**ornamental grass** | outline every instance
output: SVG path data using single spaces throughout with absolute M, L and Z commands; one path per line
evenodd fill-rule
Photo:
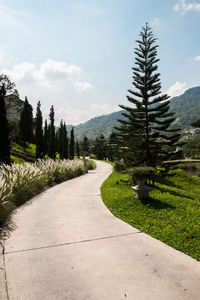
M 18 206 L 22 204 L 28 200 L 32 197 L 40 192 L 46 187 L 71 179 L 80 175 L 84 174 L 84 167 L 82 161 L 74 160 L 75 161 L 67 160 L 59 160 L 55 161 L 51 159 L 45 160 L 39 160 L 33 164 L 26 163 L 22 164 L 3 165 L 5 164 L 0 165 L 0 227 L 2 226 L 11 212 Z

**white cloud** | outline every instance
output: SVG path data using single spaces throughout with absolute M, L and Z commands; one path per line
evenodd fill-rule
M 72 105 L 66 105 L 61 108 L 57 109 L 56 110 L 56 117 L 58 123 L 61 119 L 66 120 L 67 125 L 68 124 L 72 124 L 74 125 L 82 123 L 94 117 L 102 115 L 107 113 L 111 113 L 118 109 L 114 109 L 107 104 L 90 104 L 90 105 L 85 108 L 87 109 L 82 109 L 74 106 Z M 45 115 L 49 115 L 49 110 L 45 111 Z
M 89 83 L 81 80 L 82 71 L 81 67 L 74 65 L 69 65 L 64 62 L 59 62 L 50 59 L 41 64 L 38 69 L 34 63 L 29 63 L 25 62 L 14 66 L 12 70 L 5 69 L 1 70 L 1 73 L 6 74 L 15 82 L 20 85 L 29 84 L 32 88 L 36 85 L 40 87 L 52 89 L 63 88 L 63 90 L 68 90 L 73 88 L 80 91 L 85 91 L 91 88 L 93 86 Z
M 83 91 L 85 91 L 91 88 L 92 87 L 90 83 L 87 82 L 75 81 L 73 85 L 74 87 L 79 89 Z
M 166 93 L 170 96 L 173 97 L 178 96 L 184 93 L 187 88 L 186 87 L 186 83 L 183 83 L 177 82 L 169 88 Z
M 152 23 L 150 23 L 152 27 L 158 27 L 160 24 L 160 19 L 156 17 L 154 17 L 154 19 L 150 22 Z
M 44 119 L 48 118 L 50 106 L 54 104 L 56 121 L 57 125 L 60 122 L 61 118 L 65 120 L 67 124 L 71 123 L 76 124 L 85 121 L 91 117 L 97 115 L 93 108 L 89 107 L 87 99 L 88 93 L 89 92 L 94 90 L 93 85 L 84 79 L 85 74 L 80 66 L 75 65 L 49 59 L 37 67 L 34 63 L 24 62 L 15 66 L 11 69 L 1 69 L 0 74 L 4 74 L 8 75 L 10 79 L 16 83 L 16 87 L 20 94 L 22 100 L 26 95 L 29 101 L 33 106 L 35 108 L 38 101 L 40 100 Z M 102 111 L 99 107 L 99 112 L 102 113 Z
M 200 61 L 200 56 L 197 56 L 193 59 L 196 61 Z
M 195 2 L 188 2 L 187 4 L 185 0 L 178 0 L 180 1 L 176 3 L 174 7 L 174 10 L 181 13 L 182 15 L 187 12 L 190 11 L 200 11 L 200 3 L 193 1 Z

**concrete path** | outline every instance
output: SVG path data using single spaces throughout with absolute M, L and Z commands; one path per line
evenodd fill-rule
M 17 227 L 5 244 L 5 252 L 4 257 L 8 296 L 4 298 L 1 292 L 1 299 L 18 300 L 90 300 L 119 300 L 123 299 L 140 300 L 180 300 L 200 300 L 200 263 L 189 257 L 152 238 L 127 224 L 114 217 L 103 204 L 100 195 L 100 187 L 102 183 L 111 172 L 111 166 L 102 162 L 97 162 L 97 169 L 85 175 L 58 185 L 46 191 L 34 199 L 31 204 L 19 209 L 13 217 Z

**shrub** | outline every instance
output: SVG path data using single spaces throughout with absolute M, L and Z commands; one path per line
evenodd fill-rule
M 142 177 L 146 177 L 154 175 L 156 171 L 156 169 L 152 167 L 133 167 L 128 170 L 129 175 L 136 177 L 134 178 Z
M 91 159 L 97 159 L 97 158 L 95 154 L 92 154 L 88 157 Z
M 128 170 L 128 173 L 131 177 L 133 182 L 137 182 L 137 180 L 143 179 L 143 178 L 147 180 L 148 179 L 153 181 L 153 186 L 154 184 L 154 176 L 156 172 L 156 169 L 152 167 L 133 167 Z
M 119 172 L 124 171 L 128 168 L 126 167 L 125 163 L 121 162 L 122 161 L 118 161 L 116 162 L 115 162 L 114 166 L 114 170 Z
M 88 166 L 88 170 L 91 170 L 96 168 L 96 163 L 92 160 L 90 160 L 86 159 L 87 165 Z

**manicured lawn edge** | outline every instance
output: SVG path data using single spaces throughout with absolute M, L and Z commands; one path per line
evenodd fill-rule
M 180 169 L 170 171 L 169 176 L 162 177 L 157 180 L 155 188 L 150 193 L 150 200 L 142 201 L 135 198 L 131 186 L 119 180 L 127 180 L 127 175 L 114 171 L 104 182 L 101 188 L 101 195 L 104 202 L 107 207 L 115 216 L 147 234 L 167 244 L 172 247 L 185 253 L 200 261 L 200 228 L 199 224 L 200 216 L 200 177 L 192 177 Z

